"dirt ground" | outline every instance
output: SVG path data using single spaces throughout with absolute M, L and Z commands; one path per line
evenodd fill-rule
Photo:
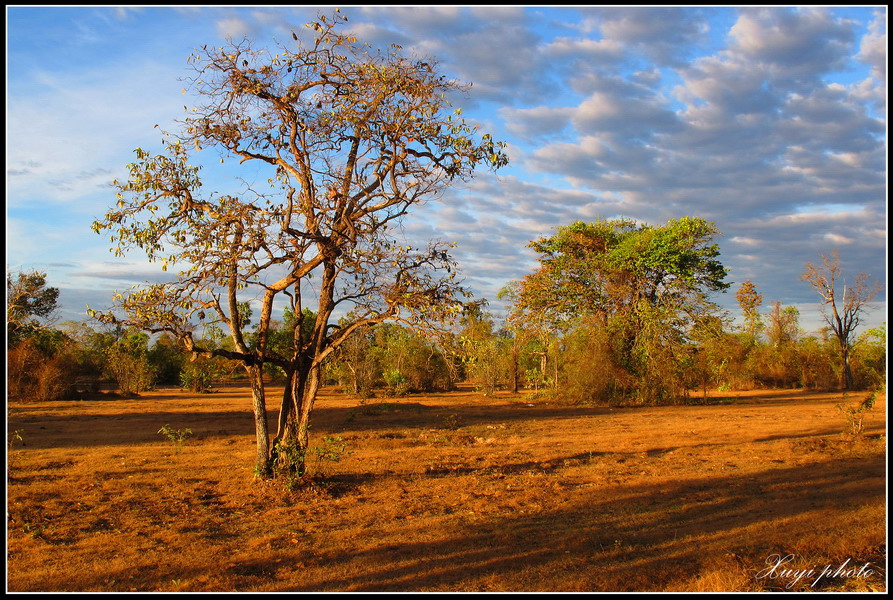
M 234 388 L 198 396 L 166 389 L 135 398 L 8 405 L 7 591 L 808 591 L 886 591 L 886 400 L 883 394 L 865 420 L 865 436 L 855 442 L 842 434 L 847 422 L 837 409 L 841 394 L 775 391 L 714 394 L 707 404 L 636 408 L 574 407 L 503 393 L 489 399 L 470 391 L 363 401 L 327 390 L 317 403 L 311 442 L 322 448 L 325 437 L 340 436 L 340 455 L 312 461 L 313 482 L 293 492 L 280 482 L 253 479 L 254 438 L 248 390 Z M 180 446 L 157 432 L 164 426 L 193 432 Z

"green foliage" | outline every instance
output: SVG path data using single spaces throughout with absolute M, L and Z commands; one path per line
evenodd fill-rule
M 180 374 L 187 360 L 186 355 L 173 337 L 166 333 L 159 336 L 149 351 L 147 357 L 154 375 L 155 384 L 180 384 Z
M 328 462 L 333 463 L 340 462 L 343 458 L 349 454 L 349 444 L 345 439 L 340 436 L 324 436 L 320 444 L 312 449 L 312 453 L 316 458 L 317 462 Z
M 868 330 L 858 337 L 853 347 L 851 358 L 852 375 L 855 389 L 867 389 L 883 391 L 886 385 L 887 341 L 886 322 L 879 327 Z
M 155 377 L 148 355 L 148 335 L 134 330 L 129 330 L 108 349 L 106 356 L 105 373 L 116 382 L 119 388 L 123 393 L 137 395 L 151 388 Z
M 181 429 L 173 429 L 169 424 L 165 424 L 157 433 L 165 437 L 170 443 L 176 447 L 178 452 L 181 451 L 187 439 L 192 436 L 192 430 L 188 428 L 180 430 Z
M 383 379 L 389 396 L 400 396 L 406 394 L 410 388 L 409 381 L 405 375 L 398 369 L 390 369 L 383 373 Z
M 180 379 L 180 383 L 183 388 L 195 393 L 204 393 L 211 390 L 213 381 L 214 367 L 213 360 L 201 357 L 196 360 L 187 362 L 183 366 L 179 375 Z
M 466 378 L 481 392 L 486 396 L 490 396 L 507 384 L 513 370 L 520 367 L 512 364 L 513 340 L 508 337 L 508 332 L 496 332 L 492 317 L 483 311 L 483 302 L 468 306 L 462 316 L 458 336 L 459 355 L 465 370 Z
M 451 384 L 444 357 L 435 345 L 415 330 L 392 323 L 387 323 L 374 327 L 374 336 L 371 341 L 373 356 L 369 358 L 378 366 L 380 377 L 389 393 L 399 395 L 410 392 L 431 392 L 449 389 Z
M 301 484 L 306 471 L 307 450 L 295 439 L 279 440 L 276 444 L 274 450 L 276 460 L 273 466 L 273 474 L 282 482 L 286 489 L 291 490 L 297 489 Z
M 19 272 L 15 278 L 10 271 L 7 275 L 7 337 L 9 347 L 14 346 L 23 339 L 41 331 L 45 326 L 44 321 L 52 316 L 57 308 L 59 289 L 52 287 L 47 287 L 46 273 L 33 271 L 29 272 Z
M 337 463 L 350 453 L 348 442 L 340 436 L 325 436 L 318 445 L 311 448 L 305 448 L 294 438 L 287 441 L 281 440 L 276 443 L 276 462 L 273 467 L 273 473 L 283 484 L 286 489 L 291 491 L 299 488 L 305 481 L 312 468 L 321 473 L 324 463 Z M 310 458 L 313 464 L 308 464 Z
M 713 224 L 698 218 L 686 217 L 659 227 L 639 225 L 628 219 L 602 220 L 592 223 L 577 222 L 558 229 L 554 236 L 541 238 L 529 245 L 540 254 L 541 269 L 523 279 L 518 295 L 518 308 L 558 327 L 571 325 L 580 318 L 595 315 L 612 316 L 636 311 L 642 299 L 652 305 L 703 306 L 705 293 L 725 290 L 730 285 L 723 281 L 727 272 L 718 259 L 718 245 L 711 240 L 720 233 Z
M 780 365 L 789 372 L 786 378 L 789 383 L 797 379 L 795 384 L 807 389 L 826 390 L 835 389 L 839 383 L 838 365 L 839 361 L 839 346 L 826 338 L 822 340 L 811 335 L 800 340 L 796 347 L 786 346 L 780 351 L 772 346 L 767 346 L 762 349 L 765 364 L 760 373 L 761 379 L 766 385 L 781 386 L 786 382 L 766 376 L 768 374 L 778 370 Z
M 379 352 L 375 348 L 373 328 L 367 327 L 355 333 L 342 344 L 332 358 L 325 364 L 329 376 L 340 384 L 344 392 L 362 398 L 371 398 L 374 394 L 374 389 L 381 378 L 381 368 L 378 361 Z
M 837 405 L 837 409 L 845 418 L 847 425 L 844 433 L 854 438 L 861 437 L 863 433 L 865 413 L 873 408 L 876 397 L 876 392 L 871 392 L 860 402 L 854 405 L 847 404 L 847 394 L 844 395 L 844 402 Z
M 525 328 L 566 337 L 563 393 L 574 401 L 604 400 L 649 403 L 666 401 L 686 392 L 689 383 L 686 371 L 692 361 L 687 348 L 689 331 L 698 317 L 716 309 L 706 295 L 727 289 L 726 270 L 718 259 L 719 247 L 712 241 L 719 233 L 714 224 L 699 218 L 685 217 L 660 226 L 640 225 L 629 219 L 601 220 L 594 223 L 576 222 L 530 244 L 540 255 L 540 269 L 526 277 L 513 293 L 516 301 L 512 317 L 516 331 Z M 586 352 L 594 353 L 590 364 L 598 363 L 599 378 L 583 382 L 571 370 L 576 367 L 585 369 Z M 608 335 L 594 335 L 579 328 L 606 331 Z
M 88 381 L 88 387 L 91 391 L 95 391 L 99 382 L 104 376 L 108 351 L 116 340 L 116 333 L 110 330 L 98 331 L 86 323 L 72 322 L 63 323 L 67 335 L 72 342 L 67 349 L 76 365 L 76 375 Z

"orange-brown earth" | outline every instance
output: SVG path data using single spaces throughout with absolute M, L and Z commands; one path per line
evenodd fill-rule
M 886 472 L 885 395 L 867 415 L 864 437 L 855 441 L 841 434 L 847 423 L 837 409 L 841 394 L 776 391 L 714 394 L 707 404 L 633 408 L 575 407 L 502 393 L 490 399 L 469 391 L 364 401 L 327 390 L 318 401 L 312 432 L 314 446 L 328 436 L 341 436 L 348 445 L 340 460 L 312 460 L 313 480 L 298 491 L 287 491 L 281 482 L 253 479 L 253 426 L 247 389 L 228 388 L 205 396 L 164 389 L 136 398 L 8 405 L 8 591 L 627 591 L 886 590 Z M 164 426 L 194 433 L 179 447 L 157 432 Z

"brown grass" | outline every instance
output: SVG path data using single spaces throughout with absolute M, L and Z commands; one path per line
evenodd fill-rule
M 714 397 L 709 405 L 644 408 L 575 407 L 541 403 L 519 394 L 486 398 L 467 391 L 362 402 L 327 390 L 318 402 L 312 437 L 343 436 L 351 452 L 340 461 L 315 462 L 313 483 L 292 493 L 276 482 L 253 480 L 253 426 L 246 389 L 226 389 L 214 394 L 190 395 L 174 390 L 151 392 L 137 399 L 12 404 L 8 410 L 10 441 L 8 477 L 8 591 L 633 591 L 886 590 L 885 395 L 869 414 L 863 440 L 844 438 L 839 393 L 751 392 L 741 396 Z M 870 564 L 871 576 L 820 580 L 760 576 L 772 554 L 794 555 L 787 568 L 809 569 Z M 156 432 L 165 425 L 194 432 L 180 449 Z

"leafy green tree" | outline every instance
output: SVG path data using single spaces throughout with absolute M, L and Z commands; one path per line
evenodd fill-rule
M 462 86 L 438 74 L 432 61 L 406 58 L 397 46 L 376 53 L 342 30 L 344 18 L 337 14 L 331 18 L 322 17 L 275 52 L 253 48 L 249 40 L 201 49 L 189 59 L 196 73 L 188 81 L 198 100 L 178 135 L 165 137 L 166 152 L 155 155 L 139 148 L 127 181 L 118 183 L 118 206 L 93 225 L 97 232 L 109 231 L 116 254 L 138 248 L 164 267 L 183 266 L 178 279 L 116 296 L 116 309 L 95 315 L 102 320 L 123 322 L 148 331 L 170 331 L 190 352 L 236 359 L 243 365 L 251 388 L 257 446 L 255 461 L 257 474 L 269 474 L 278 456 L 306 457 L 310 417 L 323 376 L 322 365 L 356 330 L 391 319 L 431 325 L 449 317 L 465 292 L 456 279 L 449 247 L 435 242 L 420 250 L 403 244 L 394 231 L 402 217 L 424 201 L 437 197 L 451 183 L 470 179 L 479 165 L 498 167 L 508 163 L 501 144 L 475 131 L 445 99 Z M 198 167 L 190 164 L 191 148 L 218 150 L 223 160 L 268 169 L 268 185 L 260 190 L 249 187 L 239 196 L 204 192 Z M 267 362 L 282 368 L 286 377 L 276 435 L 269 440 L 263 372 Z M 285 296 L 296 319 L 291 353 L 279 354 L 269 347 L 274 303 Z M 210 314 L 227 328 L 233 348 L 204 348 L 194 337 L 195 326 Z M 250 333 L 237 307 L 248 298 L 258 298 L 259 321 Z M 315 319 L 310 332 L 301 325 L 307 303 L 315 301 Z M 331 320 L 337 309 L 353 317 L 337 326 Z M 303 459 L 286 466 L 299 476 L 304 470 Z
M 182 349 L 171 335 L 165 332 L 158 337 L 149 350 L 147 357 L 154 375 L 155 383 L 160 384 L 180 384 L 180 374 L 187 359 Z
M 719 233 L 714 224 L 699 218 L 685 217 L 660 226 L 640 225 L 628 219 L 602 220 L 592 223 L 579 222 L 558 229 L 555 235 L 541 238 L 530 244 L 539 253 L 540 268 L 520 282 L 515 311 L 516 318 L 536 327 L 545 327 L 557 332 L 567 331 L 585 320 L 588 326 L 603 328 L 610 332 L 611 351 L 618 367 L 638 378 L 637 395 L 644 401 L 659 400 L 680 386 L 679 347 L 686 342 L 686 333 L 696 318 L 715 309 L 707 295 L 727 289 L 726 270 L 718 260 L 719 248 L 714 239 Z
M 47 286 L 46 273 L 32 271 L 30 272 L 19 272 L 14 278 L 11 272 L 7 272 L 7 328 L 8 344 L 13 347 L 19 340 L 44 328 L 47 320 L 51 318 L 57 307 L 59 292 L 57 288 Z
M 867 330 L 858 337 L 853 347 L 852 354 L 854 386 L 858 388 L 881 390 L 885 388 L 886 376 L 887 343 L 886 322 L 879 327 Z

